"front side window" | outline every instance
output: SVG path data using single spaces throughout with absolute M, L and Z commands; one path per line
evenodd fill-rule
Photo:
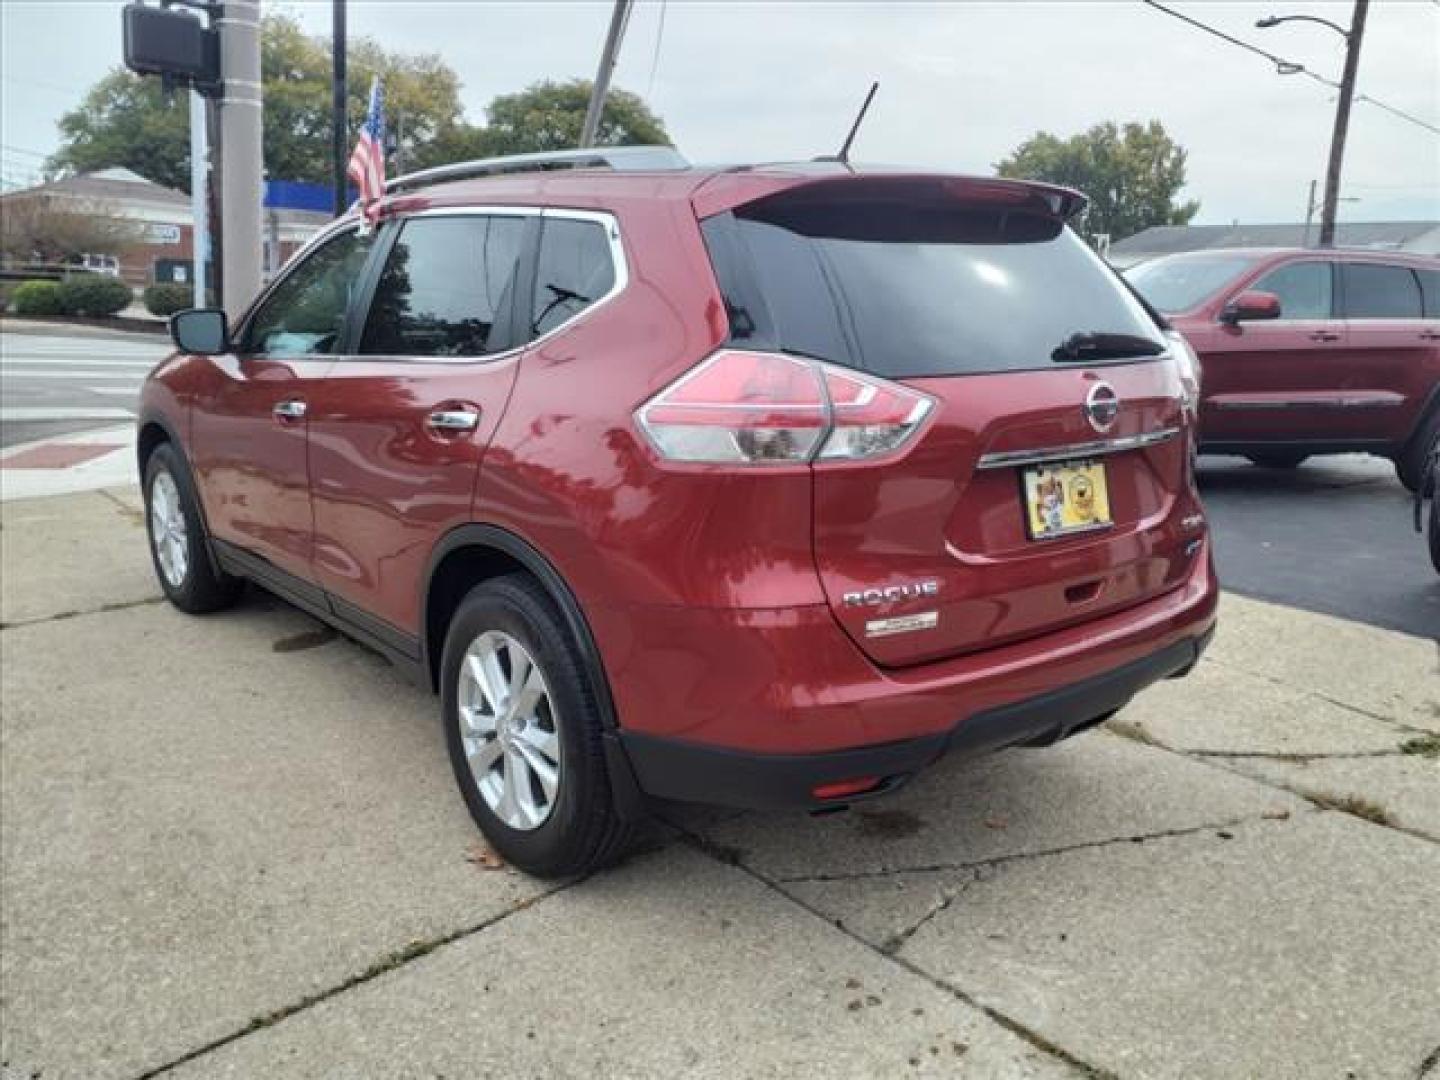
M 1186 254 L 1155 259 L 1130 268 L 1124 272 L 1127 279 L 1154 308 L 1166 314 L 1177 314 L 1198 307 L 1254 264 L 1254 257 L 1231 255 L 1192 255 Z
M 1341 268 L 1344 281 L 1345 313 L 1347 318 L 1420 318 L 1422 314 L 1422 303 L 1420 287 L 1414 274 L 1408 267 L 1365 263 L 1345 263 Z
M 526 224 L 523 216 L 498 215 L 418 218 L 407 221 L 391 250 L 378 283 L 358 350 L 363 355 L 392 355 L 426 357 L 482 356 L 509 347 L 505 326 L 511 306 Z
M 596 221 L 546 217 L 542 233 L 530 322 L 531 334 L 541 336 L 561 325 L 610 292 L 617 280 L 606 227 Z
M 339 346 L 347 311 L 372 242 L 372 235 L 361 236 L 354 230 L 336 236 L 306 256 L 267 296 L 250 321 L 243 338 L 242 352 L 278 357 L 333 354 Z
M 1323 320 L 1332 318 L 1332 267 L 1328 262 L 1307 261 L 1282 266 L 1262 276 L 1248 289 L 1273 293 L 1279 298 L 1281 307 L 1280 318 L 1288 320 Z

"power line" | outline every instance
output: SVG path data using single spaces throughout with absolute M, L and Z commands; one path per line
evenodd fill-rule
M 653 88 L 660 58 L 661 48 L 665 27 L 667 0 L 661 0 L 659 10 L 658 25 L 656 34 L 649 78 L 647 84 L 646 96 L 647 102 L 653 95 Z M 1440 4 L 1440 0 L 1435 1 Z
M 1304 65 L 1291 61 L 1224 32 L 1210 25 L 1165 5 L 1157 0 L 1140 0 L 1146 5 L 1183 22 L 1205 33 L 1266 59 L 1274 65 L 1279 74 L 1299 74 L 1332 89 L 1340 89 L 1340 84 L 1308 69 Z M 1365 94 L 1356 94 L 1356 100 L 1366 102 L 1436 134 L 1440 134 L 1440 127 Z M 1440 0 L 1432 0 L 1439 5 Z

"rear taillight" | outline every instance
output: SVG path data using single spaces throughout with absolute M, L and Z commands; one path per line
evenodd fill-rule
M 641 407 L 635 415 L 641 428 L 664 459 L 683 462 L 760 465 L 872 459 L 896 451 L 910 440 L 933 408 L 933 399 L 908 388 L 813 360 L 781 354 L 722 349 Z

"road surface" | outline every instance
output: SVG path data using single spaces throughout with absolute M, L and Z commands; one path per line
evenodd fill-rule
M 169 340 L 156 336 L 153 341 L 137 335 L 109 337 L 49 336 L 28 333 L 0 332 L 0 448 L 65 434 L 124 423 L 135 415 L 139 388 L 147 372 L 170 351 Z

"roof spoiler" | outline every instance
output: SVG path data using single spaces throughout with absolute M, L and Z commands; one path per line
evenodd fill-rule
M 571 169 L 602 168 L 618 171 L 661 171 L 682 170 L 689 167 L 688 161 L 671 146 L 641 146 L 603 147 L 512 155 L 452 163 L 403 175 L 387 181 L 384 190 L 389 195 L 441 183 L 514 173 Z

